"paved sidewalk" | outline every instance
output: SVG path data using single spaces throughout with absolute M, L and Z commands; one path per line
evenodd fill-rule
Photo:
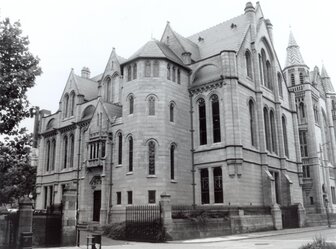
M 191 244 L 208 243 L 230 241 L 235 241 L 251 239 L 258 238 L 275 236 L 282 235 L 301 233 L 309 232 L 314 231 L 321 231 L 329 229 L 327 226 L 317 226 L 319 227 L 314 227 L 298 228 L 290 229 L 276 230 L 261 232 L 248 233 L 242 234 L 238 234 L 226 236 L 216 237 L 197 239 L 178 241 L 169 241 L 165 244 Z M 104 237 L 102 243 L 103 244 L 102 249 L 111 249 L 122 248 L 127 245 L 130 246 L 138 244 L 142 244 L 141 242 L 134 242 L 114 240 Z M 84 244 L 83 240 L 80 247 L 53 247 L 53 249 L 83 249 L 87 248 L 85 242 Z M 332 226 L 335 230 L 336 226 Z M 38 248 L 41 249 L 47 249 L 45 248 Z M 144 247 L 146 243 L 143 243 Z

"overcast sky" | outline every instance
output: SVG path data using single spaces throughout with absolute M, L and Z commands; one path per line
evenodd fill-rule
M 189 36 L 210 27 L 244 13 L 246 1 L 240 0 L 195 0 L 191 1 L 175 0 L 164 1 L 158 0 L 98 0 L 94 1 L 82 0 L 59 0 L 55 1 L 47 0 L 0 0 L 0 18 L 8 17 L 13 21 L 20 19 L 24 35 L 28 35 L 30 42 L 30 51 L 41 59 L 40 63 L 43 73 L 37 80 L 34 88 L 30 90 L 28 94 L 31 104 L 53 112 L 57 111 L 60 98 L 71 68 L 74 68 L 76 74 L 80 74 L 81 68 L 86 65 L 90 68 L 92 76 L 101 73 L 104 69 L 111 51 L 114 46 L 118 55 L 127 58 L 145 43 L 152 38 L 160 39 L 168 20 L 175 31 L 184 36 Z M 273 25 L 274 43 L 278 57 L 283 68 L 285 60 L 290 25 L 305 61 L 311 70 L 316 65 L 320 67 L 323 61 L 334 85 L 336 81 L 336 53 L 334 47 L 336 43 L 335 27 L 336 5 L 333 0 L 276 0 L 265 0 L 260 2 L 265 18 L 269 18 Z M 32 120 L 28 120 L 23 123 L 32 131 L 33 125 Z

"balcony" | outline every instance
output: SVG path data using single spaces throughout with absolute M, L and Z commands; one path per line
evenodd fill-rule
M 312 188 L 313 184 L 313 179 L 311 178 L 303 178 L 303 182 L 302 186 L 303 190 L 309 190 L 309 192 Z
M 87 162 L 87 168 L 90 169 L 97 168 L 101 167 L 102 169 L 105 165 L 105 161 L 104 159 L 96 158 L 94 159 L 89 159 Z

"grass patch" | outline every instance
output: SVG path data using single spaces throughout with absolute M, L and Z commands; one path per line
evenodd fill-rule
M 334 243 L 326 242 L 326 241 L 324 238 L 320 237 L 316 237 L 314 240 L 314 241 L 300 247 L 299 249 L 336 249 L 336 244 Z

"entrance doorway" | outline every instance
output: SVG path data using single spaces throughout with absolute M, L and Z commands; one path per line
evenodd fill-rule
M 93 221 L 98 221 L 99 223 L 100 217 L 101 201 L 101 191 L 99 190 L 95 191 L 94 190 L 93 203 Z

